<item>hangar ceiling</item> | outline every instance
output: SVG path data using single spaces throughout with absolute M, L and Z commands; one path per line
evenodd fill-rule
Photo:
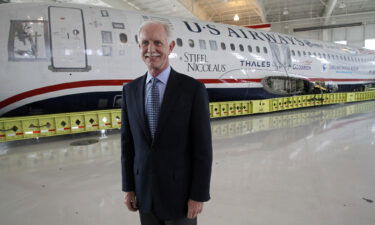
M 244 25 L 250 25 L 266 23 L 272 23 L 284 21 L 326 17 L 326 23 L 331 16 L 354 14 L 366 12 L 375 14 L 375 0 L 157 0 L 106 0 L 109 5 L 114 1 L 121 1 L 129 5 L 136 10 L 140 10 L 158 14 L 169 15 L 181 17 L 194 17 L 203 20 L 229 24 Z M 238 21 L 233 21 L 236 14 L 240 17 Z
M 338 16 L 368 13 L 370 15 L 375 15 L 375 0 L 52 0 L 59 2 L 69 2 L 107 6 L 118 8 L 129 9 L 148 12 L 163 15 L 190 18 L 222 23 L 240 25 L 251 25 L 295 20 L 321 18 L 327 24 L 331 17 Z M 44 1 L 46 0 L 10 0 L 13 2 Z M 238 21 L 234 21 L 234 16 L 237 14 L 239 18 Z M 0 0 L 4 2 L 9 0 Z

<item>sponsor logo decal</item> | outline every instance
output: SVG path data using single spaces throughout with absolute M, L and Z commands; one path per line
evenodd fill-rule
M 295 70 L 311 70 L 311 66 L 312 62 L 311 60 L 308 60 L 301 62 L 301 64 L 293 64 L 292 68 Z
M 262 68 L 266 68 L 271 66 L 271 62 L 269 61 L 255 61 L 241 60 L 240 62 L 242 67 L 253 67 Z
M 224 64 L 213 64 L 209 63 L 208 59 L 206 54 L 197 54 L 185 52 L 184 54 L 183 61 L 188 64 L 187 65 L 187 71 L 192 72 L 225 72 L 226 70 L 226 65 Z
M 327 72 L 328 71 L 328 67 L 327 64 L 322 64 L 322 70 L 323 72 Z

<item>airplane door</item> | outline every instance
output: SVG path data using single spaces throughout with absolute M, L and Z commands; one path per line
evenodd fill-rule
M 86 45 L 86 37 L 82 10 L 77 8 L 57 7 L 51 6 L 49 9 L 49 17 L 51 49 L 51 65 L 49 69 L 56 72 L 81 72 L 88 71 L 92 68 L 87 64 Z

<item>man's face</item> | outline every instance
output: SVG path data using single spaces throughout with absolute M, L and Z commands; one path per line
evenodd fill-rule
M 142 58 L 148 68 L 148 70 L 153 76 L 157 76 L 161 72 L 169 65 L 169 61 L 168 57 L 174 48 L 174 44 L 173 40 L 169 45 L 168 43 L 167 36 L 165 30 L 163 26 L 159 24 L 148 24 L 142 29 L 139 35 L 139 45 L 141 52 Z

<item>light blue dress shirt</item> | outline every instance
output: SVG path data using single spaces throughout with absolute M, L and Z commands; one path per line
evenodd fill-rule
M 166 86 L 170 75 L 171 68 L 169 65 L 165 70 L 160 73 L 156 78 L 158 79 L 157 85 L 159 92 L 159 104 L 161 107 Z M 153 77 L 148 71 L 147 73 L 145 89 L 145 109 L 147 101 L 151 94 L 151 88 L 152 84 L 151 80 Z

